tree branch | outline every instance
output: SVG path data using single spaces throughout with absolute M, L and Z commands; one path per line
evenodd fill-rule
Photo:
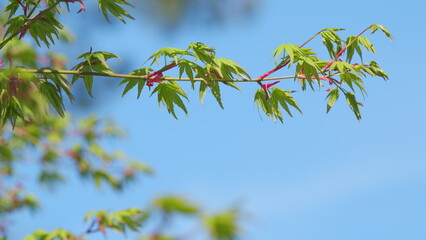
M 108 77 L 115 78 L 127 78 L 147 80 L 151 77 L 150 74 L 146 75 L 133 75 L 113 73 L 89 72 L 84 72 L 73 70 L 62 70 L 40 69 L 30 69 L 19 68 L 15 69 L 0 69 L 0 73 L 2 72 L 13 73 L 20 74 L 18 73 L 52 74 L 78 75 L 83 76 L 87 75 Z M 269 81 L 285 79 L 292 79 L 296 77 L 294 74 L 289 76 L 284 76 L 267 78 L 259 79 L 261 78 L 249 79 L 242 78 L 236 79 L 217 79 L 224 82 L 248 82 Z M 192 78 L 194 79 L 186 78 L 163 77 L 162 80 L 177 81 L 206 81 L 202 78 Z

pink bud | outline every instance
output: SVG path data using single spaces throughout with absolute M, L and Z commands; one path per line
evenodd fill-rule
M 156 73 L 154 78 L 152 79 L 148 79 L 147 86 L 151 86 L 150 87 L 154 85 L 155 82 L 160 82 L 164 80 L 161 79 L 163 76 L 162 72 L 157 72 L 159 73 Z

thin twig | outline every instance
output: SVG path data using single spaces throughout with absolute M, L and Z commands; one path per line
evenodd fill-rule
M 55 74 L 74 75 L 85 76 L 85 75 L 109 77 L 114 78 L 121 78 L 140 79 L 145 80 L 149 79 L 150 75 L 133 75 L 113 73 L 91 72 L 82 72 L 74 70 L 61 70 L 39 69 L 30 69 L 19 68 L 15 69 L 0 69 L 0 72 L 4 72 L 17 74 L 22 73 L 47 74 Z M 258 78 L 252 79 L 241 78 L 237 79 L 217 79 L 225 82 L 247 82 L 268 81 L 284 79 L 290 79 L 295 78 L 295 74 L 290 76 L 286 76 L 266 78 L 262 79 Z M 206 81 L 202 78 L 181 78 L 167 77 L 163 77 L 162 80 L 177 81 Z

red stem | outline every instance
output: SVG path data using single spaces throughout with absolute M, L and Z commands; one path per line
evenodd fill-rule
M 334 62 L 338 60 L 339 58 L 353 42 L 363 34 L 369 29 L 371 28 L 371 26 L 365 29 L 360 33 L 350 42 L 343 47 L 337 54 L 334 59 L 330 61 L 327 65 L 322 68 L 322 72 L 323 72 L 329 68 L 332 64 Z
M 260 81 L 261 80 L 267 77 L 273 73 L 286 66 L 290 61 L 288 61 L 284 63 L 283 64 L 276 67 L 270 71 L 266 73 L 259 77 Z
M 284 63 L 283 64 L 276 67 L 272 70 L 266 73 L 259 77 L 260 80 L 262 80 L 270 75 L 275 72 L 286 66 L 290 61 L 288 61 Z M 307 44 L 317 36 L 322 33 L 325 29 L 324 29 L 320 31 L 313 36 L 302 44 L 301 46 L 300 44 L 300 48 L 304 47 Z M 259 80 L 258 84 L 262 86 Z
M 163 72 L 175 67 L 178 65 L 176 62 L 174 62 L 172 63 L 168 65 L 167 65 L 161 69 L 152 73 L 147 75 L 147 79 L 156 75 Z

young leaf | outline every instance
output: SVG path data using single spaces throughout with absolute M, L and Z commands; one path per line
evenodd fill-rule
M 352 65 L 346 62 L 340 61 L 335 61 L 330 65 L 330 69 L 334 69 L 337 68 L 337 70 L 341 73 L 347 73 L 348 71 L 352 71 L 356 73 L 360 73 L 360 71 Z
M 361 78 L 356 75 L 356 74 L 348 72 L 349 73 L 340 74 L 341 82 L 346 84 L 350 87 L 352 91 L 355 91 L 354 87 L 354 83 L 357 86 L 363 95 L 367 93 L 365 89 L 364 88 L 364 84 Z
M 5 38 L 13 34 L 14 34 L 20 30 L 21 30 L 24 25 L 25 21 L 26 23 L 26 18 L 24 15 L 20 15 L 9 19 L 6 23 L 7 28 L 5 30 L 3 38 Z
M 66 93 L 68 97 L 71 102 L 75 99 L 74 98 L 71 92 L 71 84 L 66 80 L 64 76 L 60 74 L 56 71 L 50 68 L 41 68 L 41 70 L 48 70 L 52 72 L 50 73 L 42 73 L 41 75 L 45 78 L 52 80 L 58 89 Z
M 333 89 L 329 92 L 327 96 L 328 100 L 327 105 L 327 113 L 328 113 L 335 103 L 339 97 L 339 90 L 336 88 Z
M 371 52 L 376 53 L 375 49 L 373 45 L 369 39 L 363 36 L 359 36 L 358 39 L 357 39 L 360 44 L 366 49 Z
M 272 110 L 272 106 L 270 101 L 267 100 L 267 97 L 265 92 L 264 89 L 258 89 L 255 94 L 254 101 L 255 101 L 258 108 L 260 114 L 260 109 L 270 118 L 274 121 L 276 121 L 276 117 Z
M 189 54 L 205 63 L 214 64 L 215 50 L 212 48 L 202 43 L 198 42 L 196 43 L 194 43 L 190 44 L 187 50 L 187 51 L 191 51 L 192 49 L 192 52 L 189 52 Z
M 121 5 L 133 6 L 124 0 L 98 0 L 98 5 L 104 16 L 107 21 L 110 22 L 108 15 L 108 12 L 113 15 L 117 18 L 124 23 L 126 23 L 127 22 L 124 20 L 124 16 L 125 17 L 129 18 L 133 20 L 135 19 L 123 8 L 122 9 Z
M 276 87 L 272 87 L 272 93 L 271 91 L 270 101 L 273 102 L 278 102 L 283 109 L 292 117 L 293 117 L 288 106 L 289 105 L 296 109 L 301 113 L 302 113 L 301 109 L 299 108 L 298 104 L 295 99 L 291 96 L 292 91 L 285 91 L 281 89 Z
M 221 98 L 220 87 L 218 82 L 213 80 L 207 80 L 208 84 L 213 95 L 221 108 L 224 109 L 224 107 L 222 103 Z
M 277 62 L 278 57 L 282 54 L 283 54 L 282 59 L 286 58 L 285 57 L 285 54 L 286 52 L 289 57 L 290 61 L 290 67 L 295 61 L 295 56 L 301 54 L 301 52 L 299 46 L 291 44 L 281 44 L 274 52 L 273 54 L 275 62 Z
M 50 103 L 62 118 L 63 117 L 65 116 L 65 107 L 62 98 L 59 93 L 59 89 L 54 85 L 46 81 L 45 81 L 40 84 L 40 93 L 46 97 Z
M 152 61 L 150 65 L 153 65 L 153 63 L 158 63 L 158 59 L 161 57 L 164 57 L 165 62 L 166 61 L 166 57 L 172 58 L 175 62 L 178 62 L 178 59 L 184 55 L 187 54 L 187 51 L 181 49 L 169 47 L 168 47 L 157 50 L 154 54 L 153 54 L 149 57 L 147 61 L 150 61 L 148 60 L 152 59 Z
M 93 78 L 93 76 L 91 75 L 84 75 L 83 77 L 83 81 L 85 85 L 87 91 L 89 95 L 89 96 L 94 97 L 92 94 Z
M 250 79 L 250 77 L 248 73 L 239 65 L 234 61 L 229 59 L 223 58 L 216 58 L 215 57 L 214 62 L 218 67 L 220 70 L 220 72 L 224 78 L 228 78 L 230 79 L 234 78 L 234 75 L 249 79 Z
M 203 104 L 203 101 L 206 94 L 206 91 L 208 86 L 207 86 L 206 82 L 202 81 L 200 81 L 199 94 L 199 99 L 201 104 Z
M 155 89 L 154 90 L 151 94 L 151 97 L 154 93 L 159 92 L 157 93 L 158 99 L 158 103 L 160 106 L 162 102 L 166 107 L 169 113 L 171 113 L 177 120 L 177 116 L 176 116 L 174 107 L 175 105 L 182 109 L 185 113 L 186 114 L 188 114 L 187 110 L 181 98 L 182 97 L 188 100 L 188 99 L 184 90 L 180 87 L 178 83 L 174 82 L 159 82 Z
M 336 54 L 341 50 L 342 46 L 342 41 L 338 35 L 337 35 L 333 29 L 328 29 L 325 31 L 321 32 L 322 39 L 323 43 L 326 47 L 329 54 L 331 58 L 335 58 Z
M 371 31 L 372 35 L 374 33 L 379 29 L 391 40 L 392 40 L 392 36 L 388 30 L 383 26 L 378 24 L 375 24 L 371 26 Z
M 135 78 L 134 79 L 130 78 L 126 78 L 122 80 L 118 85 L 119 86 L 125 83 L 127 83 L 125 89 L 123 90 L 122 97 L 137 84 L 138 86 L 138 91 L 137 98 L 138 100 L 140 96 L 143 89 L 145 85 L 146 81 L 145 79 Z M 128 74 L 131 75 L 144 76 L 149 74 L 149 73 L 153 71 L 153 69 L 149 68 L 141 68 L 143 69 L 138 69 L 131 72 Z
M 347 92 L 346 94 L 345 92 L 346 99 L 349 106 L 355 115 L 358 120 L 362 119 L 361 118 L 360 110 L 359 109 L 359 105 L 362 106 L 362 103 L 356 101 L 356 99 L 355 95 L 351 92 Z
M 298 64 L 297 64 L 295 73 L 295 77 L 299 75 L 303 75 L 305 77 L 303 78 L 299 78 L 299 81 L 302 88 L 302 90 L 306 90 L 306 84 L 307 82 L 313 91 L 313 85 L 313 81 L 315 80 L 319 83 L 320 81 L 318 73 L 320 71 L 320 67 L 318 66 L 316 57 L 312 56 L 299 56 Z
M 44 43 L 48 48 L 52 42 L 53 45 L 54 43 L 54 37 L 58 39 L 59 39 L 59 32 L 63 27 L 63 25 L 57 20 L 54 12 L 53 11 L 43 12 L 42 18 L 33 21 L 28 30 L 31 35 L 36 42 L 38 46 L 41 46 L 40 41 Z
M 5 9 L 2 11 L 7 12 L 9 12 L 8 20 L 12 18 L 11 17 L 15 15 L 16 11 L 18 10 L 20 6 L 18 1 L 10 1 L 9 5 L 7 5 Z

